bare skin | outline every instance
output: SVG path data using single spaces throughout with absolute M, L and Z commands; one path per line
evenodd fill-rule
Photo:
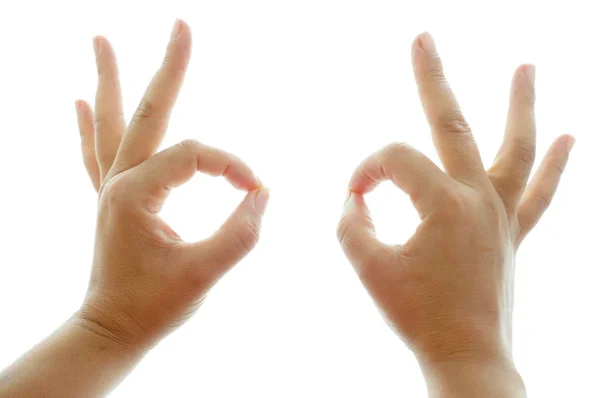
M 268 192 L 246 164 L 234 156 L 191 140 L 180 143 L 159 153 L 155 153 L 166 131 L 170 115 L 183 81 L 191 51 L 191 31 L 183 21 L 177 21 L 162 65 L 154 77 L 129 125 L 124 122 L 116 59 L 109 42 L 100 36 L 94 39 L 98 71 L 98 86 L 94 112 L 84 100 L 76 103 L 84 161 L 94 187 L 99 192 L 97 231 L 92 273 L 86 298 L 79 311 L 52 335 L 31 350 L 0 375 L 0 397 L 103 397 L 118 384 L 147 352 L 165 336 L 189 319 L 214 284 L 252 249 L 258 240 L 261 218 L 268 200 Z M 198 171 L 225 178 L 235 187 L 248 192 L 247 196 L 218 231 L 208 240 L 187 244 L 157 215 L 171 189 L 186 182 Z
M 517 248 L 550 203 L 574 140 L 568 135 L 556 140 L 528 186 L 535 150 L 533 67 L 525 64 L 515 72 L 505 139 L 492 168 L 485 170 L 470 130 L 443 75 L 441 64 L 429 35 L 424 34 L 414 42 L 413 57 L 419 91 L 445 173 L 422 154 L 404 144 L 392 144 L 364 160 L 350 181 L 350 191 L 337 233 L 344 250 L 380 309 L 415 353 L 420 363 L 432 397 L 525 397 L 525 388 L 511 358 L 514 259 Z M 94 39 L 99 74 L 95 111 L 84 101 L 76 102 L 84 162 L 99 197 L 95 254 L 88 292 L 81 309 L 57 331 L 0 374 L 0 396 L 89 397 L 104 396 L 114 388 L 156 343 L 192 316 L 214 283 L 256 245 L 261 221 L 269 194 L 245 163 L 227 153 L 189 140 L 156 154 L 183 79 L 191 51 L 191 34 L 184 22 L 177 21 L 164 62 L 151 83 L 130 124 L 124 123 L 116 60 L 109 42 L 101 37 Z M 198 171 L 225 178 L 248 194 L 219 231 L 206 241 L 186 244 L 157 215 L 171 188 L 184 183 Z M 363 195 L 387 178 L 409 194 L 423 221 L 413 237 L 403 245 L 384 245 L 377 240 Z
M 431 397 L 525 397 L 525 388 L 512 360 L 512 320 L 515 255 L 518 247 L 540 218 L 554 195 L 574 141 L 573 137 L 565 135 L 555 141 L 531 181 L 527 184 L 535 156 L 534 82 L 535 72 L 533 65 L 521 65 L 514 74 L 504 141 L 492 166 L 485 170 L 471 131 L 444 76 L 442 65 L 431 36 L 425 32 L 414 41 L 412 50 L 414 71 L 423 108 L 430 125 L 434 142 L 445 172 L 420 152 L 403 143 L 391 144 L 369 157 L 358 166 L 349 184 L 349 193 L 338 229 L 338 237 L 347 256 L 376 303 L 392 326 L 414 352 L 423 370 Z M 385 245 L 378 240 L 363 196 L 385 180 L 389 180 L 409 195 L 421 218 L 421 223 L 412 237 L 402 245 Z

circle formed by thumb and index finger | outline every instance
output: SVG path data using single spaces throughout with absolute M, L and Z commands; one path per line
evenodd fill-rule
M 143 163 L 128 171 L 132 199 L 151 213 L 157 213 L 160 209 L 171 189 L 185 183 L 198 171 L 214 176 L 224 176 L 235 188 L 249 192 L 228 219 L 214 235 L 202 241 L 192 243 L 178 242 L 174 253 L 184 264 L 193 265 L 190 269 L 194 272 L 202 268 L 201 274 L 212 273 L 219 276 L 246 255 L 257 242 L 260 229 L 260 222 L 269 197 L 268 191 L 252 171 L 249 166 L 236 156 L 219 149 L 204 145 L 194 140 L 187 140 L 158 153 Z
M 361 273 L 366 272 L 366 267 L 380 256 L 389 251 L 390 247 L 377 240 L 375 234 L 375 228 L 363 195 L 375 189 L 377 185 L 386 180 L 390 180 L 397 186 L 409 195 L 422 218 L 428 213 L 434 210 L 437 205 L 436 200 L 443 191 L 448 189 L 453 180 L 436 166 L 433 162 L 420 152 L 406 144 L 400 143 L 392 143 L 368 157 L 357 167 L 349 183 L 349 194 L 342 217 L 338 225 L 338 238 L 345 253 L 351 262 Z

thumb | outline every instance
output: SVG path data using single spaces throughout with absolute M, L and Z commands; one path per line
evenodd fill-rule
M 375 228 L 365 201 L 363 195 L 350 191 L 344 209 L 343 213 L 338 225 L 337 235 L 343 250 L 349 260 L 361 275 L 360 271 L 372 264 L 374 259 L 389 248 L 377 239 L 375 233 Z
M 220 228 L 212 237 L 189 245 L 187 255 L 191 257 L 191 262 L 199 264 L 206 271 L 217 274 L 217 277 L 221 276 L 249 253 L 257 244 L 259 237 L 262 217 L 269 199 L 269 192 L 267 188 L 262 187 L 248 193 L 241 203 Z

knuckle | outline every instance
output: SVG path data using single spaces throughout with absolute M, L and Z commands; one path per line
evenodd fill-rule
M 397 164 L 397 160 L 403 157 L 405 157 L 412 152 L 416 150 L 406 143 L 398 142 L 394 142 L 389 144 L 382 150 L 380 166 L 384 175 L 390 178 L 393 173 L 394 166 L 392 165 Z
M 123 120 L 125 114 L 121 111 L 117 111 L 119 112 L 114 112 L 96 113 L 94 119 L 94 127 L 96 130 L 103 129 L 109 129 L 114 128 L 112 121 L 119 120 Z
M 192 152 L 196 152 L 201 148 L 201 144 L 198 140 L 194 139 L 187 139 L 180 142 L 179 145 L 184 150 Z
M 456 190 L 452 189 L 444 189 L 439 192 L 438 198 L 441 208 L 450 213 L 455 214 L 464 214 L 467 210 L 467 206 L 466 202 L 461 193 Z
M 565 167 L 565 166 L 563 163 L 559 162 L 553 162 L 551 165 L 551 166 L 558 175 L 559 176 L 560 176 L 564 173 Z
M 538 196 L 538 206 L 542 213 L 543 212 L 550 206 L 552 198 L 550 194 L 544 193 L 540 193 Z
M 122 175 L 118 175 L 108 179 L 102 189 L 101 196 L 103 201 L 107 202 L 109 206 L 113 206 L 122 203 L 128 191 L 128 185 Z
M 438 84 L 443 84 L 443 85 L 447 84 L 447 80 L 442 66 L 440 62 L 435 62 L 427 68 L 426 73 L 427 78 L 434 82 Z
M 236 235 L 236 242 L 239 249 L 244 253 L 248 253 L 255 247 L 258 242 L 259 238 L 259 228 L 257 224 L 253 222 L 246 221 Z
M 189 58 L 190 50 L 184 47 L 178 46 L 176 42 L 172 42 L 167 51 L 160 67 L 160 73 L 168 79 L 178 79 L 185 71 L 187 67 L 187 59 Z
M 133 119 L 135 122 L 139 122 L 143 120 L 147 119 L 151 117 L 156 113 L 156 109 L 154 105 L 145 97 L 141 101 L 139 105 L 134 114 Z
M 345 247 L 348 240 L 349 233 L 350 227 L 351 229 L 351 224 L 350 220 L 348 216 L 343 216 L 338 223 L 337 230 L 337 237 L 340 243 L 343 247 Z
M 504 219 L 506 219 L 506 211 L 504 203 L 502 199 L 495 195 L 483 194 L 479 197 L 479 201 L 484 211 L 488 216 L 488 225 L 493 225 L 496 227 L 500 227 Z M 470 211 L 469 214 L 474 216 L 474 212 Z M 476 223 L 480 220 L 475 219 Z
M 107 117 L 103 115 L 96 115 L 95 119 L 94 120 L 94 127 L 96 131 L 105 127 L 107 123 Z
M 506 176 L 506 178 L 502 178 L 498 187 L 501 190 L 507 195 L 509 195 L 517 192 L 521 192 L 525 189 L 527 181 L 526 180 L 526 176 L 514 174 Z
M 458 135 L 471 135 L 471 130 L 469 125 L 466 121 L 462 114 L 460 110 L 455 110 L 448 114 L 443 114 L 439 117 L 437 125 L 440 130 L 447 134 Z
M 386 160 L 405 155 L 415 150 L 412 147 L 406 143 L 400 142 L 394 142 L 389 144 L 384 148 L 383 152 L 383 156 L 384 160 Z
M 355 220 L 348 216 L 343 216 L 340 220 L 337 227 L 337 237 L 344 252 L 347 258 L 354 267 L 358 275 L 363 282 L 367 282 L 375 280 L 380 274 L 377 265 L 386 259 L 386 255 L 390 253 L 376 244 L 370 244 L 365 241 L 365 235 L 360 231 Z
M 339 220 L 337 228 L 337 238 L 343 250 L 349 258 L 353 258 L 357 256 L 362 257 L 368 257 L 369 252 L 363 243 L 364 236 L 358 231 L 356 224 L 356 220 L 349 216 L 345 215 Z
M 535 102 L 536 98 L 535 91 L 534 89 L 531 93 L 526 94 L 522 96 L 521 101 L 522 105 L 527 111 L 532 112 L 534 111 L 535 107 Z
M 535 160 L 536 156 L 536 147 L 534 142 L 530 140 L 523 140 L 518 142 L 516 146 L 515 153 L 515 157 L 521 162 L 529 166 L 533 164 Z

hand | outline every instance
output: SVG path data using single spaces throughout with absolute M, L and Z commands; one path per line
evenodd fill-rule
M 95 251 L 91 279 L 84 303 L 74 318 L 78 324 L 110 339 L 122 346 L 149 347 L 188 319 L 198 307 L 212 285 L 228 270 L 251 250 L 258 241 L 261 218 L 268 200 L 268 192 L 246 164 L 228 153 L 188 140 L 154 155 L 167 128 L 170 114 L 183 81 L 191 51 L 191 35 L 189 27 L 179 20 L 175 25 L 163 64 L 154 77 L 128 127 L 124 123 L 116 59 L 109 42 L 100 36 L 94 40 L 98 72 L 98 87 L 94 113 L 86 102 L 80 101 L 76 104 L 85 166 L 99 195 L 98 216 Z M 189 180 L 197 171 L 224 177 L 236 188 L 248 191 L 248 195 L 216 234 L 207 240 L 195 243 L 186 243 L 157 215 L 171 189 Z
M 190 57 L 191 35 L 187 25 L 179 20 L 175 25 L 163 64 L 154 77 L 129 125 L 125 127 L 115 56 L 107 40 L 100 37 L 94 40 L 98 70 L 98 85 L 95 114 L 84 100 L 76 103 L 84 160 L 94 186 L 99 193 L 95 252 L 91 278 L 83 305 L 72 318 L 0 374 L 0 396 L 102 397 L 115 388 L 159 339 L 187 320 L 200 304 L 210 288 L 227 270 L 248 253 L 257 242 L 261 218 L 268 200 L 268 192 L 245 164 L 236 157 L 190 140 L 154 154 L 165 132 Z M 247 196 L 221 228 L 208 240 L 187 244 L 157 215 L 170 190 L 191 178 L 197 171 L 225 177 L 237 188 L 248 191 Z
M 375 302 L 415 354 L 424 368 L 433 370 L 438 364 L 459 361 L 481 363 L 491 360 L 508 367 L 512 366 L 511 350 L 514 261 L 517 248 L 548 206 L 556 189 L 574 140 L 571 136 L 562 136 L 555 141 L 529 185 L 526 184 L 535 158 L 534 67 L 530 65 L 519 66 L 514 76 L 504 141 L 491 168 L 486 173 L 470 129 L 444 76 L 441 62 L 430 35 L 424 33 L 412 44 L 413 65 L 420 96 L 445 173 L 421 153 L 405 144 L 393 143 L 367 158 L 356 170 L 349 184 L 350 192 L 338 230 L 338 236 L 344 250 Z M 363 195 L 387 178 L 409 195 L 421 218 L 421 223 L 412 237 L 403 245 L 386 245 L 378 241 Z

